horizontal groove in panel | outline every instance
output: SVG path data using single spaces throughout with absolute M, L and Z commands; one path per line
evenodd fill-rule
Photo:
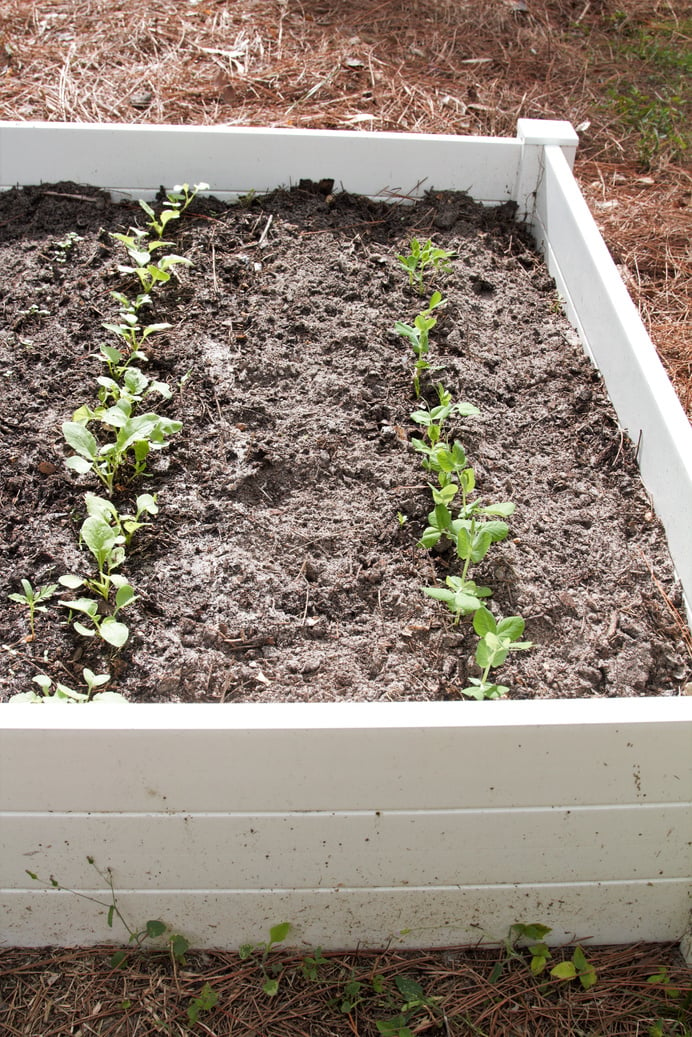
M 177 816 L 188 818 L 300 818 L 316 816 L 333 817 L 371 817 L 374 813 L 385 816 L 396 816 L 402 814 L 413 817 L 420 815 L 428 817 L 480 814 L 487 816 L 508 814 L 507 807 L 463 808 L 422 809 L 408 810 L 399 809 L 382 811 L 365 810 L 273 811 L 152 811 L 148 810 L 132 811 L 23 811 L 0 811 L 0 821 L 4 818 L 26 817 L 52 819 L 61 816 L 72 818 L 142 818 L 171 818 Z M 616 809 L 621 812 L 634 811 L 640 814 L 666 809 L 692 808 L 692 800 L 682 802 L 632 804 L 575 806 L 568 808 L 568 813 L 588 812 L 594 814 L 600 811 L 609 811 Z M 542 806 L 516 808 L 527 814 L 551 814 L 564 811 L 563 807 Z
M 184 933 L 194 947 L 237 948 L 243 944 L 264 939 L 269 928 L 280 920 L 293 923 L 290 944 L 334 949 L 394 946 L 451 946 L 482 941 L 500 943 L 517 919 L 538 919 L 553 930 L 549 938 L 554 944 L 576 939 L 596 944 L 678 940 L 685 930 L 689 904 L 686 884 L 625 883 L 616 885 L 594 884 L 427 890 L 370 890 L 266 891 L 243 893 L 119 893 L 119 905 L 128 920 L 162 918 L 173 931 Z M 18 946 L 74 945 L 125 942 L 127 936 L 107 927 L 106 910 L 66 892 L 51 891 L 43 894 L 0 894 L 0 940 Z
M 0 828 L 0 882 L 7 886 L 26 885 L 25 868 L 44 876 L 52 873 L 63 886 L 99 886 L 98 873 L 86 862 L 87 853 L 102 867 L 111 867 L 117 886 L 215 888 L 231 883 L 236 888 L 289 887 L 472 884 L 482 882 L 530 882 L 672 878 L 692 875 L 692 810 L 674 806 L 647 811 L 617 810 L 471 812 L 254 815 L 163 815 L 120 818 L 116 815 L 6 815 Z
M 692 700 L 688 702 L 689 721 L 623 725 L 468 727 L 281 729 L 143 730 L 0 730 L 0 809 L 101 810 L 239 810 L 402 809 L 594 805 L 616 803 L 674 802 L 689 797 L 692 786 Z M 182 768 L 175 762 L 182 757 L 205 760 L 204 767 Z M 138 707 L 132 707 L 132 724 L 136 723 Z M 500 716 L 491 702 L 489 713 Z

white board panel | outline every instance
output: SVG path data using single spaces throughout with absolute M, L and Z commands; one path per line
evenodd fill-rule
M 163 891 L 146 893 L 118 890 L 118 904 L 131 925 L 138 926 L 150 919 L 160 919 L 188 938 L 194 947 L 235 949 L 246 943 L 266 940 L 270 926 L 288 920 L 293 926 L 291 945 L 331 949 L 381 947 L 390 942 L 395 946 L 425 947 L 500 942 L 514 922 L 540 922 L 554 929 L 549 938 L 553 943 L 575 941 L 598 944 L 677 940 L 683 935 L 689 906 L 689 886 L 682 879 L 664 882 L 582 883 L 571 885 L 487 885 L 465 888 L 352 890 L 348 889 L 236 891 Z M 67 893 L 48 891 L 30 894 L 0 891 L 0 941 L 17 946 L 75 946 L 126 941 L 126 935 L 106 926 L 106 909 Z M 102 900 L 108 901 L 108 889 L 102 890 Z
M 5 123 L 0 124 L 0 186 L 66 180 L 129 193 L 152 195 L 162 185 L 172 187 L 174 182 L 208 182 L 211 192 L 220 196 L 260 192 L 297 183 L 302 179 L 334 178 L 335 188 L 368 195 L 388 194 L 414 196 L 432 188 L 465 190 L 489 204 L 511 199 L 520 155 L 520 142 L 512 139 L 413 134 L 207 126 L 203 127 L 101 124 Z
M 565 806 L 688 801 L 692 796 L 692 698 L 537 702 L 240 705 L 136 705 L 82 709 L 24 705 L 1 707 L 5 726 L 0 732 L 0 810 L 196 811 L 337 810 Z
M 665 528 L 674 562 L 688 601 L 692 604 L 692 429 L 576 183 L 559 148 L 545 148 L 545 166 L 537 197 L 537 231 L 545 249 L 548 265 L 567 304 L 568 314 L 576 325 L 602 375 L 621 424 L 637 448 L 642 477 Z
M 347 886 L 431 886 L 518 882 L 574 882 L 587 875 L 591 880 L 683 878 L 692 874 L 692 806 L 688 805 L 519 810 L 451 811 L 223 815 L 71 814 L 0 814 L 0 886 L 34 888 L 24 869 L 28 869 L 47 879 L 52 873 L 62 885 L 82 888 L 99 887 L 101 879 L 85 858 L 90 854 L 101 867 L 110 866 L 117 885 L 132 888 L 239 888 Z

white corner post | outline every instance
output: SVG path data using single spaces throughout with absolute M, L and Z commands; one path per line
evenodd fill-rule
M 559 146 L 572 170 L 578 143 L 578 137 L 570 122 L 565 121 L 528 119 L 519 119 L 517 125 L 517 137 L 522 147 L 514 193 L 514 198 L 518 204 L 517 219 L 531 221 L 535 211 L 536 195 L 544 168 L 544 148 L 549 145 Z

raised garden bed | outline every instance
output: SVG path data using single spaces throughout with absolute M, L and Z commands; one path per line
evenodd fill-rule
M 91 942 L 107 935 L 91 904 L 25 888 L 24 868 L 55 874 L 64 886 L 93 889 L 87 854 L 112 867 L 130 914 L 163 917 L 199 945 L 236 946 L 286 916 L 300 939 L 330 947 L 379 943 L 407 928 L 407 943 L 459 943 L 481 934 L 497 938 L 518 917 L 545 920 L 558 938 L 572 930 L 605 941 L 680 937 L 685 926 L 691 703 L 678 695 L 685 661 L 662 627 L 644 635 L 638 611 L 656 613 L 655 594 L 617 588 L 635 607 L 593 599 L 581 610 L 569 586 L 581 587 L 580 574 L 559 572 L 552 592 L 581 624 L 621 627 L 608 660 L 590 660 L 591 643 L 562 681 L 552 611 L 541 610 L 540 591 L 521 603 L 545 645 L 510 668 L 514 697 L 563 693 L 574 701 L 386 701 L 458 697 L 466 666 L 463 636 L 445 629 L 433 602 L 416 601 L 415 537 L 396 527 L 396 510 L 409 511 L 413 530 L 426 514 L 405 440 L 407 374 L 375 308 L 385 294 L 394 319 L 410 319 L 403 287 L 393 285 L 385 247 L 397 234 L 383 210 L 327 198 L 301 190 L 245 209 L 235 227 L 205 223 L 196 247 L 213 254 L 213 290 L 188 279 L 187 318 L 174 333 L 171 363 L 202 364 L 216 459 L 207 457 L 208 487 L 190 491 L 188 516 L 179 502 L 163 538 L 194 537 L 202 560 L 179 567 L 189 597 L 183 673 L 157 671 L 143 696 L 212 700 L 215 705 L 138 705 L 103 715 L 103 706 L 62 710 L 5 706 L 8 867 L 8 938 L 17 943 Z M 568 173 L 575 140 L 566 124 L 524 124 L 516 141 L 250 131 L 7 126 L 0 129 L 0 183 L 36 183 L 56 132 L 60 146 L 49 177 L 151 196 L 161 182 L 207 180 L 215 196 L 260 190 L 301 178 L 334 178 L 348 189 L 374 195 L 386 187 L 407 194 L 433 168 L 437 197 L 400 216 L 404 238 L 418 227 L 460 249 L 468 284 L 449 286 L 450 311 L 440 325 L 449 375 L 495 427 L 519 390 L 536 394 L 550 367 L 556 380 L 528 423 L 526 452 L 533 454 L 541 421 L 554 428 L 553 406 L 585 415 L 575 428 L 588 457 L 579 482 L 581 529 L 593 526 L 602 470 L 610 467 L 633 502 L 610 553 L 629 569 L 628 551 L 651 552 L 655 571 L 674 596 L 655 522 L 630 470 L 633 452 L 603 409 L 595 379 L 570 346 L 520 228 L 510 237 L 499 216 L 480 217 L 468 203 L 439 193 L 464 187 L 487 204 L 517 200 L 520 214 L 531 216 L 571 314 L 604 374 L 623 426 L 634 443 L 681 578 L 689 593 L 690 547 L 680 517 L 691 498 L 688 426 Z M 287 221 L 295 238 L 294 261 L 318 297 L 323 278 L 313 255 L 338 223 L 344 224 L 334 301 L 294 315 L 263 358 L 247 356 L 243 343 L 254 324 L 268 340 L 260 264 L 279 278 L 292 256 L 276 229 Z M 230 543 L 242 513 L 265 528 L 275 514 L 279 536 L 249 536 L 245 556 L 234 556 L 240 602 L 229 626 L 215 591 L 206 617 L 193 595 L 210 570 L 208 556 Z M 306 467 L 317 493 L 331 479 L 330 509 L 287 528 L 286 560 L 297 570 L 287 588 L 270 563 L 280 550 L 286 508 Z M 494 446 L 465 426 L 492 492 L 514 488 L 517 459 L 504 456 L 517 424 Z M 503 549 L 506 569 L 541 553 L 541 510 L 520 490 L 516 543 Z M 532 375 L 504 371 L 501 309 L 523 320 L 544 319 L 522 361 Z M 346 535 L 341 529 L 350 494 L 363 495 L 374 473 L 377 530 L 368 557 L 357 556 L 368 515 L 355 509 Z M 371 608 L 380 643 L 371 652 L 363 622 L 341 656 L 333 628 L 340 612 L 346 627 L 355 598 Z M 312 402 L 276 431 L 272 412 L 290 413 L 275 391 L 279 367 Z M 256 630 L 257 598 L 246 590 L 247 558 L 262 559 L 270 605 Z M 314 542 L 345 537 L 357 569 L 343 573 Z M 230 246 L 270 217 L 276 233 L 250 256 Z M 194 438 L 159 473 L 170 489 L 193 462 Z M 564 458 L 549 472 L 542 495 L 559 495 L 576 477 Z M 148 160 L 134 173 L 110 164 L 146 138 Z M 150 651 L 141 637 L 118 680 L 137 699 L 132 670 Z M 362 388 L 355 402 L 331 374 L 346 361 Z M 315 327 L 328 317 L 343 324 L 332 331 L 335 348 L 314 347 Z M 342 460 L 349 432 L 364 444 L 355 466 Z M 218 335 L 193 310 L 200 303 L 215 307 Z M 354 272 L 365 253 L 373 282 L 366 293 Z M 217 172 L 230 141 L 240 157 L 230 173 Z M 497 592 L 505 614 L 514 604 L 510 579 Z M 247 413 L 234 413 L 233 390 L 242 386 Z M 34 216 L 47 198 L 45 190 L 28 196 Z M 22 660 L 11 654 L 6 672 L 23 676 Z M 507 832 L 516 830 L 517 854 L 506 856 Z M 286 455 L 296 479 L 275 475 Z M 157 577 L 151 573 L 146 601 L 156 601 Z M 194 162 L 175 151 L 194 140 Z M 253 439 L 252 421 L 259 413 L 263 442 Z M 466 385 L 471 360 L 484 377 Z M 275 682 L 282 654 L 292 659 Z M 88 377 L 75 367 L 65 383 Z M 330 373 L 320 383 L 319 355 Z M 200 214 L 222 222 L 214 206 Z

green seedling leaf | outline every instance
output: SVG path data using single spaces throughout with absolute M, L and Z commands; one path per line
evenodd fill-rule
M 92 461 L 96 458 L 98 451 L 98 445 L 96 440 L 92 433 L 80 423 L 76 422 L 65 422 L 62 426 L 63 436 L 70 447 L 82 458 Z M 74 459 L 68 459 L 68 462 Z
M 511 642 L 515 642 L 522 636 L 525 626 L 525 622 L 522 617 L 516 616 L 512 616 L 501 620 L 497 626 L 497 634 L 502 638 L 509 638 Z
M 187 1009 L 188 1021 L 193 1026 L 197 1023 L 202 1012 L 207 1012 L 214 1008 L 218 1001 L 218 994 L 206 981 L 199 994 L 196 998 L 192 999 Z
M 66 607 L 72 611 L 78 611 L 92 618 L 96 616 L 98 611 L 98 604 L 95 600 L 87 598 L 78 598 L 71 600 L 59 600 L 58 604 L 62 606 Z
M 181 964 L 185 964 L 185 956 L 190 947 L 190 943 L 185 937 L 180 934 L 174 934 L 170 939 L 170 945 L 171 953 L 176 961 Z
M 571 961 L 564 961 L 553 967 L 550 971 L 550 975 L 557 979 L 564 980 L 571 980 L 577 977 L 577 971 L 573 962 Z
M 279 983 L 277 979 L 267 978 L 262 986 L 263 992 L 268 996 L 273 997 L 278 993 L 279 987 Z
M 277 944 L 282 942 L 286 939 L 290 932 L 292 927 L 290 923 L 285 922 L 276 925 L 271 928 L 269 932 L 270 940 L 270 944 Z
M 473 615 L 473 626 L 476 633 L 481 638 L 490 632 L 496 633 L 497 629 L 496 622 L 491 612 L 484 606 L 480 606 Z
M 167 926 L 160 920 L 148 920 L 145 926 L 146 936 L 151 939 L 155 939 L 165 934 L 167 930 Z
M 115 600 L 116 606 L 118 610 L 132 603 L 136 598 L 134 590 L 129 584 L 124 584 L 117 589 Z
M 74 621 L 73 626 L 74 630 L 82 636 L 89 637 L 95 637 L 96 631 L 83 625 L 80 621 Z
M 395 985 L 407 1002 L 415 1001 L 421 1003 L 426 1001 L 425 994 L 421 986 L 413 980 L 405 976 L 399 975 L 395 977 Z
M 115 648 L 122 648 L 128 639 L 129 634 L 129 630 L 127 626 L 117 621 L 111 617 L 106 617 L 99 626 L 99 633 L 102 639 Z

